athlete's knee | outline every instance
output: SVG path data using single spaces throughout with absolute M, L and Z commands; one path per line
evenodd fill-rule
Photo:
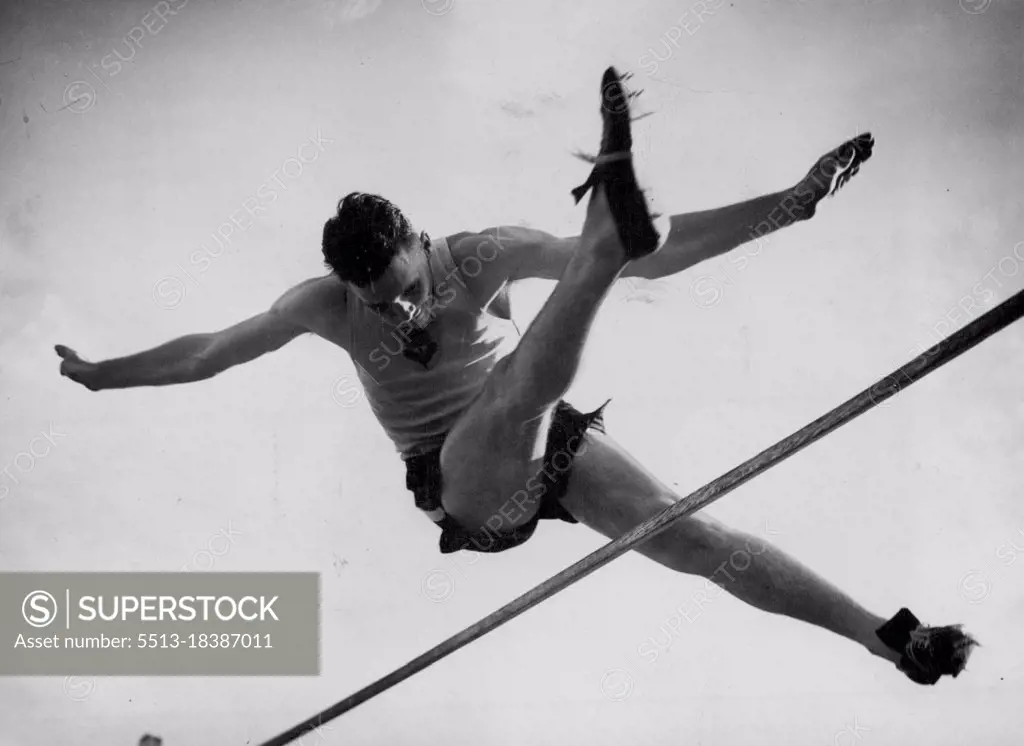
M 513 506 L 511 510 L 513 517 L 517 516 L 526 516 L 530 517 L 539 510 L 540 503 L 540 499 L 543 495 L 543 488 L 539 494 L 531 494 L 525 489 L 520 489 L 513 493 L 509 499 Z
M 531 521 L 540 508 L 537 501 L 531 498 L 525 490 L 520 489 L 514 492 L 499 503 L 494 511 L 485 522 L 485 527 L 495 534 L 507 533 Z
M 495 490 L 481 490 L 470 493 L 457 493 L 453 491 L 447 491 L 442 496 L 442 505 L 446 513 L 467 529 L 498 536 L 509 533 L 527 524 L 534 518 L 540 507 L 539 501 L 535 499 L 524 489 L 499 491 Z

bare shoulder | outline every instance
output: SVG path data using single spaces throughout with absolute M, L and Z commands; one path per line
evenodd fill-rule
M 457 262 L 466 260 L 473 257 L 485 262 L 489 256 L 496 260 L 495 252 L 506 258 L 537 246 L 559 240 L 553 235 L 542 230 L 520 226 L 497 226 L 474 232 L 464 232 L 448 237 L 453 259 Z
M 550 264 L 545 258 L 555 254 L 564 254 L 571 239 L 561 238 L 543 230 L 521 226 L 497 226 L 476 232 L 456 234 L 448 238 L 453 260 L 458 267 L 474 265 L 473 270 L 488 276 L 488 284 L 507 282 L 538 276 L 536 266 Z M 475 269 L 477 261 L 484 270 Z M 557 279 L 559 272 L 551 279 Z
M 288 321 L 315 333 L 324 326 L 325 322 L 332 321 L 336 324 L 346 305 L 346 290 L 343 284 L 332 275 L 308 279 L 298 284 L 281 295 L 273 305 L 272 311 Z

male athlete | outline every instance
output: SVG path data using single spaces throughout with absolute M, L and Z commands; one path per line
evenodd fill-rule
M 396 206 L 379 196 L 354 192 L 343 198 L 323 229 L 322 252 L 331 274 L 305 281 L 282 295 L 269 310 L 216 333 L 188 335 L 136 355 L 91 364 L 60 344 L 61 373 L 92 390 L 176 384 L 203 380 L 276 349 L 303 333 L 313 333 L 345 349 L 353 359 L 375 415 L 400 452 L 416 505 L 441 528 L 440 551 L 502 552 L 529 540 L 542 518 L 583 524 L 614 539 L 681 499 L 604 433 L 602 409 L 585 415 L 562 400 L 576 374 L 584 344 L 598 308 L 619 276 L 663 278 L 738 247 L 753 237 L 814 216 L 818 201 L 836 192 L 870 156 L 874 140 L 866 133 L 822 157 L 796 187 L 717 210 L 671 216 L 663 233 L 651 215 L 633 172 L 630 103 L 634 95 L 612 67 L 602 80 L 602 144 L 587 182 L 572 192 L 578 202 L 591 191 L 581 236 L 560 239 L 538 230 L 507 226 L 434 239 L 416 230 Z M 889 620 L 873 614 L 792 558 L 767 543 L 746 571 L 733 575 L 724 569 L 731 555 L 756 540 L 705 515 L 696 514 L 677 521 L 638 547 L 639 552 L 676 571 L 705 577 L 754 607 L 808 622 L 845 637 L 892 663 L 918 684 L 934 684 L 943 674 L 958 676 L 976 642 L 957 627 L 924 627 L 905 607 Z M 558 280 L 550 297 L 521 338 L 511 319 L 509 285 L 528 277 Z

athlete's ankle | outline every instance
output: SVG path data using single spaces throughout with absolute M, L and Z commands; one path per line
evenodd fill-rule
M 786 217 L 795 222 L 807 221 L 814 217 L 819 202 L 826 196 L 827 192 L 819 187 L 818 180 L 809 174 L 785 192 L 780 204 Z
M 603 183 L 595 187 L 587 207 L 587 214 L 581 234 L 580 248 L 587 252 L 593 261 L 619 269 L 628 264 L 629 260 L 608 202 L 607 196 Z
M 860 642 L 867 650 L 871 654 L 894 664 L 898 664 L 901 658 L 901 652 L 888 647 L 880 640 L 874 630 L 869 633 Z

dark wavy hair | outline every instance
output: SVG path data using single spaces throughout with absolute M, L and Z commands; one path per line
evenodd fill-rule
M 380 196 L 361 192 L 352 192 L 339 201 L 336 215 L 327 220 L 324 226 L 322 245 L 325 266 L 331 269 L 341 280 L 364 287 L 380 278 L 386 271 L 401 245 L 413 235 L 412 225 L 397 206 Z

